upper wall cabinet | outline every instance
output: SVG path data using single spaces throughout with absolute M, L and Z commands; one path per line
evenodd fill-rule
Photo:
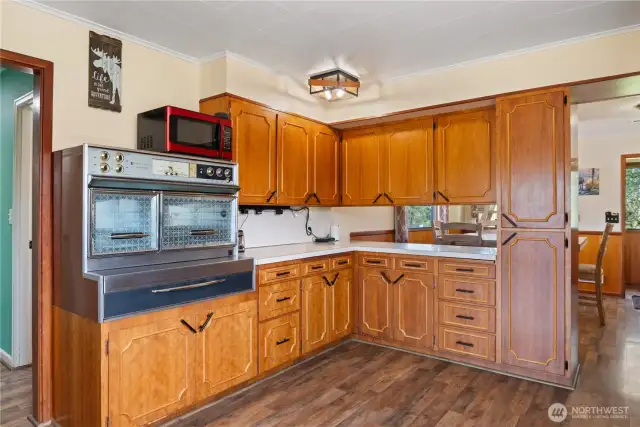
M 345 131 L 342 138 L 342 205 L 349 205 L 389 204 L 388 200 L 382 196 L 383 190 L 383 182 L 382 175 L 383 165 L 382 160 L 385 135 L 382 126 L 363 130 Z
M 565 128 L 569 120 L 569 110 L 566 101 L 569 91 L 562 89 L 549 91 L 527 93 L 497 99 L 497 109 L 502 221 L 502 227 L 549 228 L 565 228 Z
M 455 204 L 468 203 L 495 203 L 496 199 L 495 158 L 495 145 L 494 141 L 495 125 L 495 109 L 457 113 L 438 117 L 435 138 L 435 151 L 437 176 L 436 183 L 436 201 Z
M 317 123 L 312 123 L 312 179 L 313 197 L 309 200 L 308 204 L 333 205 L 339 205 L 339 140 L 338 136 L 331 128 Z
M 385 139 L 383 160 L 384 170 L 383 177 L 384 181 L 383 192 L 387 201 L 396 205 L 425 204 L 433 201 L 433 120 L 429 118 L 402 123 L 385 127 Z
M 313 166 L 313 122 L 285 114 L 278 114 L 277 168 L 278 172 L 278 191 L 277 198 L 279 204 L 292 205 L 302 205 L 308 203 L 313 196 L 313 176 L 312 172 Z

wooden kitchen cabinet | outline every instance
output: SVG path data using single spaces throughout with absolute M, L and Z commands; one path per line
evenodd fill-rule
M 297 359 L 300 355 L 299 326 L 299 322 L 300 316 L 299 311 L 291 314 L 285 315 L 259 324 L 259 372 L 263 373 L 283 364 Z
M 108 382 L 108 400 L 110 424 L 114 427 L 142 426 L 167 416 L 193 403 L 196 397 L 195 360 L 196 333 L 189 329 L 189 325 L 196 330 L 196 315 L 189 315 L 159 320 L 151 323 L 115 330 L 109 333 Z
M 341 271 L 335 273 L 335 280 L 330 288 L 330 341 L 332 342 L 352 334 L 354 317 L 353 275 L 353 271 L 350 269 Z
M 433 274 L 407 273 L 396 272 L 392 278 L 393 296 L 394 303 L 393 308 L 394 317 L 393 340 L 416 347 L 429 348 L 433 347 L 433 341 L 434 333 L 433 328 L 434 306 L 434 279 Z
M 514 237 L 502 246 L 501 262 L 502 274 L 502 313 L 503 329 L 502 362 L 536 371 L 560 375 L 564 374 L 565 348 L 565 288 L 564 284 L 565 264 L 565 233 L 560 231 L 518 231 Z M 509 238 L 508 234 L 502 236 Z
M 391 339 L 393 335 L 392 323 L 393 297 L 393 290 L 391 286 L 391 278 L 393 275 L 393 270 L 372 268 L 361 268 L 359 275 L 359 320 L 358 324 L 360 333 L 371 336 L 380 338 Z
M 546 228 L 565 228 L 565 130 L 569 117 L 569 109 L 567 103 L 568 90 L 562 89 L 545 91 L 533 92 L 498 98 L 497 105 L 499 163 L 502 197 L 501 210 L 503 227 Z
M 277 149 L 278 191 L 277 196 L 279 204 L 290 205 L 302 205 L 308 203 L 313 193 L 313 149 L 312 142 L 313 122 L 295 116 L 284 114 L 278 114 L 278 126 Z
M 382 159 L 385 134 L 382 126 L 363 130 L 345 131 L 342 137 L 342 205 L 369 205 L 373 204 L 380 205 L 389 204 L 388 200 L 382 196 L 383 191 L 383 178 L 382 173 L 384 165 Z
M 454 204 L 471 203 L 496 203 L 495 135 L 495 108 L 477 111 L 456 113 L 438 117 L 437 121 L 435 141 L 435 152 L 437 177 L 436 182 L 436 201 Z
M 339 165 L 340 160 L 339 153 L 339 137 L 331 128 L 317 123 L 311 123 L 312 133 L 312 189 L 314 196 L 307 202 L 312 205 L 318 204 L 326 206 L 339 205 L 339 181 L 340 183 L 339 174 L 340 170 Z
M 256 376 L 258 371 L 258 362 L 257 358 L 258 346 L 257 330 L 258 326 L 258 311 L 255 300 L 200 313 L 196 317 L 198 322 L 195 357 L 196 379 L 197 400 L 202 400 L 250 379 Z
M 433 155 L 433 118 L 414 120 L 384 127 L 385 141 L 383 147 L 382 163 L 384 168 L 383 179 L 383 191 L 387 202 L 397 205 L 425 204 L 433 201 L 433 184 L 434 180 Z
M 239 164 L 239 183 L 240 189 L 238 196 L 240 204 L 276 204 L 277 161 L 276 142 L 276 112 L 268 108 L 243 101 L 231 99 L 231 116 L 233 128 L 232 134 L 233 142 L 233 160 Z
M 302 327 L 301 335 L 302 355 L 328 344 L 330 337 L 329 325 L 330 317 L 330 281 L 325 274 L 321 274 L 302 279 L 301 289 L 302 297 L 301 319 Z

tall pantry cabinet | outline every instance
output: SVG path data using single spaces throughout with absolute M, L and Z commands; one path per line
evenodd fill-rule
M 570 365 L 570 310 L 565 309 L 565 302 L 571 298 L 571 284 L 565 273 L 569 249 L 568 205 L 564 197 L 571 192 L 568 188 L 569 140 L 568 124 L 569 118 L 568 89 L 559 89 L 518 94 L 497 99 L 497 115 L 501 220 L 501 244 L 499 248 L 501 267 L 502 313 L 502 363 L 555 375 L 569 375 L 574 367 Z M 540 313 L 548 313 L 551 306 L 551 314 L 540 317 Z

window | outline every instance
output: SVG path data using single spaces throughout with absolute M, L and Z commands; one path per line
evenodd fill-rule
M 429 228 L 433 226 L 432 216 L 433 206 L 407 206 L 407 225 L 409 229 L 416 228 Z
M 626 213 L 625 222 L 625 226 L 627 230 L 640 230 L 640 167 L 630 167 L 626 169 L 625 209 Z

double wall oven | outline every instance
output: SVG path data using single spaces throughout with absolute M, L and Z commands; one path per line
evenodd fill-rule
M 120 150 L 83 145 L 57 153 L 55 160 L 56 173 L 61 182 L 56 213 L 60 220 L 60 253 L 62 258 L 61 279 L 55 286 L 54 297 L 55 303 L 65 309 L 100 321 L 218 296 L 254 290 L 253 259 L 239 259 L 237 253 L 237 167 L 234 163 L 137 151 Z

